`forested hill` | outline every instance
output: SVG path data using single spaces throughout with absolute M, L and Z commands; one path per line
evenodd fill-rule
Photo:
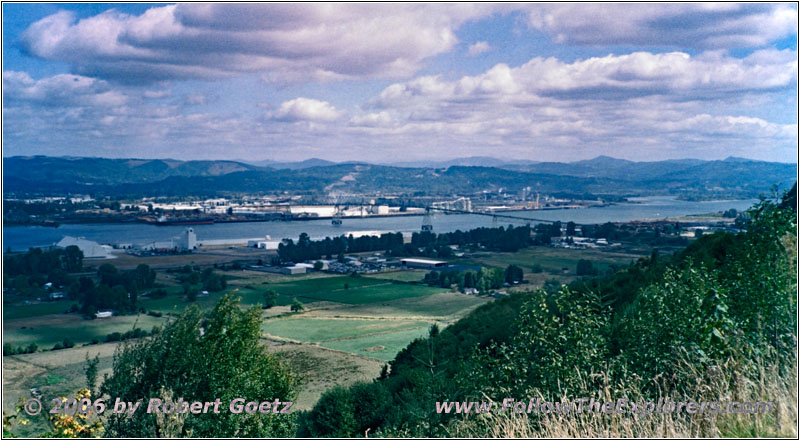
M 602 279 L 580 280 L 568 286 L 511 295 L 483 306 L 467 317 L 440 331 L 433 327 L 428 338 L 416 340 L 398 354 L 388 371 L 375 381 L 325 392 L 312 411 L 301 418 L 299 436 L 350 436 L 359 435 L 421 437 L 664 437 L 663 427 L 669 427 L 674 437 L 796 437 L 797 218 L 796 185 L 783 201 L 758 203 L 750 212 L 753 217 L 746 233 L 705 235 L 675 256 L 661 257 L 655 254 Z M 488 414 L 467 416 L 435 412 L 436 401 L 463 402 L 500 401 L 508 397 L 526 401 L 530 396 L 558 402 L 564 397 L 590 397 L 611 402 L 619 398 L 644 401 L 667 397 L 695 400 L 772 401 L 778 410 L 759 416 L 643 415 L 609 419 L 609 415 L 536 415 Z
M 753 198 L 770 191 L 772 184 L 783 184 L 784 189 L 796 179 L 797 165 L 730 158 L 722 161 L 683 160 L 652 162 L 634 162 L 604 157 L 570 163 L 506 162 L 492 166 L 474 166 L 454 165 L 443 168 L 409 167 L 351 163 L 333 164 L 320 161 L 305 163 L 280 163 L 279 168 L 263 167 L 232 161 L 196 161 L 47 157 L 35 156 L 3 158 L 4 194 L 84 194 L 118 196 L 216 195 L 225 193 L 286 191 L 320 193 L 338 190 L 349 192 L 396 192 L 441 195 L 499 190 L 513 192 L 525 187 L 544 193 L 586 193 L 633 196 L 638 195 L 672 195 L 690 198 Z

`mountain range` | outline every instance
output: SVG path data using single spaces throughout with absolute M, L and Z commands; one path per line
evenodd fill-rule
M 350 193 L 388 193 L 448 195 L 500 190 L 517 191 L 526 187 L 542 193 L 599 194 L 623 196 L 652 195 L 672 195 L 689 198 L 751 198 L 770 191 L 775 184 L 787 189 L 796 181 L 797 165 L 736 158 L 710 161 L 687 159 L 646 162 L 637 162 L 602 156 L 592 159 L 568 163 L 500 160 L 486 157 L 463 158 L 439 162 L 410 162 L 385 165 L 362 163 L 335 163 L 317 158 L 299 162 L 185 161 L 166 159 L 118 159 L 30 156 L 3 158 L 4 194 L 81 194 L 165 196 L 172 195 L 212 195 L 221 193 L 289 191 L 312 194 L 325 194 L 338 191 Z

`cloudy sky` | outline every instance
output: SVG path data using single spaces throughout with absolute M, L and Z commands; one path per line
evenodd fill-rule
M 309 158 L 385 162 L 479 156 L 533 160 L 571 161 L 605 155 L 634 160 L 685 158 L 719 159 L 734 156 L 794 163 L 797 155 L 797 7 L 792 4 L 340 4 L 86 4 L 7 4 L 3 5 L 3 155 L 54 155 L 192 159 L 299 160 Z

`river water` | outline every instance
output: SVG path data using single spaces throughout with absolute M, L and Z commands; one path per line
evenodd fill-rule
M 225 223 L 193 226 L 199 241 L 219 241 L 264 238 L 267 234 L 274 240 L 289 238 L 296 239 L 303 231 L 313 239 L 365 232 L 409 232 L 420 231 L 422 216 L 398 216 L 394 217 L 360 218 L 344 218 L 342 225 L 334 226 L 329 219 L 319 220 L 239 223 Z M 668 197 L 631 198 L 635 202 L 601 207 L 549 210 L 504 212 L 509 215 L 565 222 L 572 221 L 578 224 L 596 224 L 608 222 L 661 219 L 669 217 L 717 212 L 732 208 L 744 210 L 752 206 L 755 200 L 703 201 L 683 201 Z M 137 244 L 167 240 L 177 237 L 185 230 L 186 226 L 159 226 L 137 223 L 111 224 L 63 224 L 58 227 L 24 226 L 3 227 L 3 250 L 10 248 L 15 251 L 25 250 L 31 247 L 47 247 L 59 241 L 65 236 L 83 237 L 104 244 L 132 243 Z M 486 216 L 459 214 L 436 214 L 433 218 L 434 232 L 447 232 L 493 226 L 493 218 Z M 498 218 L 496 225 L 521 224 L 525 221 Z

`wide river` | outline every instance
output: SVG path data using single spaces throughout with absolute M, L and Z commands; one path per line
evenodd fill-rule
M 193 226 L 200 242 L 264 238 L 267 234 L 274 240 L 289 238 L 295 239 L 304 232 L 314 239 L 368 231 L 373 232 L 407 232 L 420 231 L 423 216 L 396 216 L 398 217 L 344 218 L 341 226 L 333 226 L 330 220 L 284 221 L 241 223 L 225 223 Z M 686 215 L 712 213 L 729 209 L 745 210 L 755 204 L 755 200 L 705 201 L 682 201 L 667 197 L 631 198 L 636 202 L 600 207 L 552 210 L 507 212 L 502 214 L 565 222 L 572 221 L 579 224 L 591 224 L 659 219 Z M 137 244 L 166 240 L 179 236 L 187 226 L 157 226 L 139 223 L 112 223 L 108 224 L 63 224 L 58 227 L 24 226 L 3 227 L 3 249 L 25 250 L 31 247 L 47 247 L 59 241 L 65 236 L 83 237 L 104 244 L 132 243 Z M 493 226 L 493 219 L 487 216 L 438 214 L 433 217 L 434 232 L 447 232 Z M 525 221 L 498 218 L 497 225 L 521 224 Z

